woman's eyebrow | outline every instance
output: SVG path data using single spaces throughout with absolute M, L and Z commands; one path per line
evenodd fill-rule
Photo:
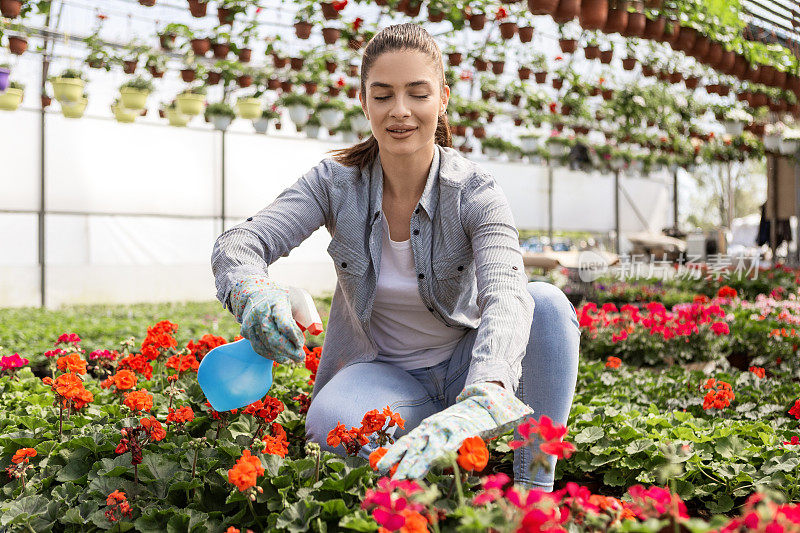
M 408 87 L 413 87 L 421 85 L 431 85 L 427 80 L 418 80 L 416 81 L 410 82 L 405 85 Z M 377 81 L 371 83 L 369 87 L 378 87 L 391 88 L 393 85 Z

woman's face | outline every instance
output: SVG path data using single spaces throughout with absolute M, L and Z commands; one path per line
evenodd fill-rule
M 451 89 L 445 85 L 442 92 L 440 75 L 435 63 L 425 54 L 418 51 L 404 50 L 384 53 L 377 58 L 370 69 L 365 85 L 367 95 L 359 94 L 360 101 L 367 117 L 370 121 L 373 135 L 377 141 L 381 152 L 401 156 L 417 153 L 433 144 L 438 117 L 445 112 Z

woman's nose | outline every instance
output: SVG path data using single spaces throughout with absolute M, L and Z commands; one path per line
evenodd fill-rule
M 405 117 L 410 115 L 410 110 L 406 100 L 404 96 L 399 96 L 394 99 L 394 104 L 392 108 L 390 113 L 392 117 Z

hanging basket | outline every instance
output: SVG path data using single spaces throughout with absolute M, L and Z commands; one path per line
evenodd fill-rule
M 259 98 L 249 97 L 244 97 L 239 99 L 235 107 L 237 116 L 244 119 L 250 120 L 259 118 L 261 114 L 261 104 Z
M 252 121 L 253 126 L 256 132 L 260 134 L 266 134 L 270 123 L 270 119 L 262 117 Z
M 85 83 L 83 80 L 75 78 L 56 78 L 51 81 L 54 91 L 54 95 L 57 100 L 63 104 L 65 102 L 76 102 L 82 99 Z
M 322 126 L 328 129 L 334 129 L 339 126 L 344 117 L 344 113 L 342 110 L 334 108 L 325 108 L 317 112 L 317 116 Z
M 0 93 L 0 110 L 11 111 L 15 111 L 21 103 L 23 98 L 23 90 L 15 88 L 7 88 L 4 92 Z
M 534 32 L 534 26 L 524 26 L 518 28 L 518 34 L 520 42 L 525 43 L 531 42 L 533 38 Z
M 295 32 L 297 38 L 305 40 L 309 38 L 311 33 L 312 24 L 306 21 L 300 21 L 294 24 Z
M 117 122 L 124 123 L 133 123 L 140 113 L 136 110 L 128 109 L 126 107 L 119 105 L 115 105 L 111 108 Z
M 517 34 L 518 30 L 517 23 L 513 22 L 502 22 L 499 26 L 501 37 L 505 40 L 509 40 L 513 38 Z
M 779 145 L 779 152 L 783 155 L 788 155 L 795 154 L 800 146 L 800 140 L 792 139 L 781 139 Z
M 13 54 L 18 56 L 24 54 L 28 47 L 27 39 L 17 36 L 9 36 L 8 41 L 9 51 Z
M 469 21 L 470 28 L 475 31 L 479 31 L 483 29 L 485 25 L 486 21 L 486 15 L 483 13 L 475 13 L 470 16 Z
M 129 110 L 141 110 L 145 108 L 147 99 L 149 95 L 149 91 L 142 90 L 129 87 L 124 87 L 120 89 L 120 100 L 125 108 Z
M 723 123 L 727 134 L 734 136 L 738 136 L 741 135 L 744 129 L 744 124 L 740 121 L 725 120 Z
M 335 44 L 341 36 L 341 31 L 337 28 L 333 28 L 327 27 L 322 29 L 322 33 L 325 44 Z
M 225 131 L 229 127 L 232 122 L 233 118 L 228 115 L 210 115 L 209 117 L 214 129 L 221 131 Z
M 563 53 L 570 53 L 568 54 L 574 53 L 577 47 L 577 41 L 574 39 L 559 39 L 559 45 Z
M 188 124 L 192 117 L 188 115 L 184 115 L 180 113 L 177 109 L 173 108 L 167 108 L 165 113 L 168 120 L 170 126 L 180 127 L 184 127 Z
M 309 116 L 309 109 L 303 105 L 298 104 L 294 105 L 288 106 L 289 116 L 293 123 L 298 126 L 303 126 L 308 122 Z

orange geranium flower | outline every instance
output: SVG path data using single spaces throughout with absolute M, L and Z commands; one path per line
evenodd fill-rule
M 621 359 L 613 356 L 609 356 L 605 365 L 605 367 L 612 368 L 618 368 L 621 364 Z
M 80 391 L 84 389 L 83 383 L 80 378 L 73 374 L 69 373 L 67 374 L 63 374 L 57 377 L 54 384 L 54 388 L 57 393 L 67 399 L 71 399 L 80 394 Z
M 245 449 L 242 456 L 239 458 L 233 468 L 228 471 L 228 478 L 229 482 L 235 485 L 240 491 L 244 491 L 256 485 L 257 481 L 257 476 L 263 475 L 264 471 L 261 461 L 258 457 L 252 456 L 249 449 Z
M 482 438 L 478 436 L 466 438 L 457 452 L 459 453 L 457 460 L 458 464 L 464 469 L 470 471 L 481 471 L 487 464 L 489 457 L 489 452 Z
M 274 436 L 266 435 L 262 439 L 265 445 L 265 447 L 262 453 L 268 454 L 277 455 L 283 458 L 288 452 L 288 441 L 286 440 L 285 435 Z
M 180 424 L 184 424 L 189 422 L 194 419 L 194 413 L 191 407 L 187 406 L 183 406 L 177 409 L 169 408 L 168 410 L 169 412 L 165 422 L 168 424 L 173 423 Z
M 385 415 L 389 418 L 389 422 L 387 428 L 397 425 L 400 429 L 404 429 L 404 420 L 399 413 L 395 413 L 390 410 L 388 406 L 384 408 L 383 413 Z
M 86 361 L 82 359 L 78 353 L 71 353 L 57 359 L 57 367 L 59 370 L 77 374 L 86 374 Z
M 73 402 L 76 409 L 80 409 L 89 403 L 93 402 L 94 398 L 92 393 L 84 388 L 80 389 L 76 395 L 71 398 Z
M 141 418 L 140 421 L 141 426 L 145 429 L 145 431 L 153 441 L 158 441 L 163 440 L 166 436 L 166 432 L 159 421 L 155 417 L 151 416 L 149 417 Z
M 384 457 L 388 450 L 388 448 L 380 447 L 372 452 L 369 457 L 369 463 L 373 470 L 377 470 L 377 463 Z M 390 468 L 389 475 L 392 476 L 394 475 L 400 463 L 394 465 Z
M 751 366 L 750 368 L 749 366 L 749 372 L 753 373 L 755 375 L 759 378 L 764 378 L 765 376 L 765 369 L 762 367 Z
M 130 370 L 122 369 L 109 378 L 118 390 L 129 390 L 134 388 L 137 384 L 138 379 L 135 373 Z
M 37 454 L 36 450 L 32 448 L 23 448 L 17 450 L 14 454 L 12 458 L 12 463 L 17 464 L 24 462 L 28 462 L 29 458 L 35 457 Z
M 153 396 L 145 390 L 136 390 L 125 394 L 124 404 L 134 411 L 145 411 L 149 412 L 153 405 Z
M 362 420 L 361 430 L 363 434 L 368 435 L 381 430 L 386 422 L 386 415 L 375 409 L 373 409 L 365 414 Z

